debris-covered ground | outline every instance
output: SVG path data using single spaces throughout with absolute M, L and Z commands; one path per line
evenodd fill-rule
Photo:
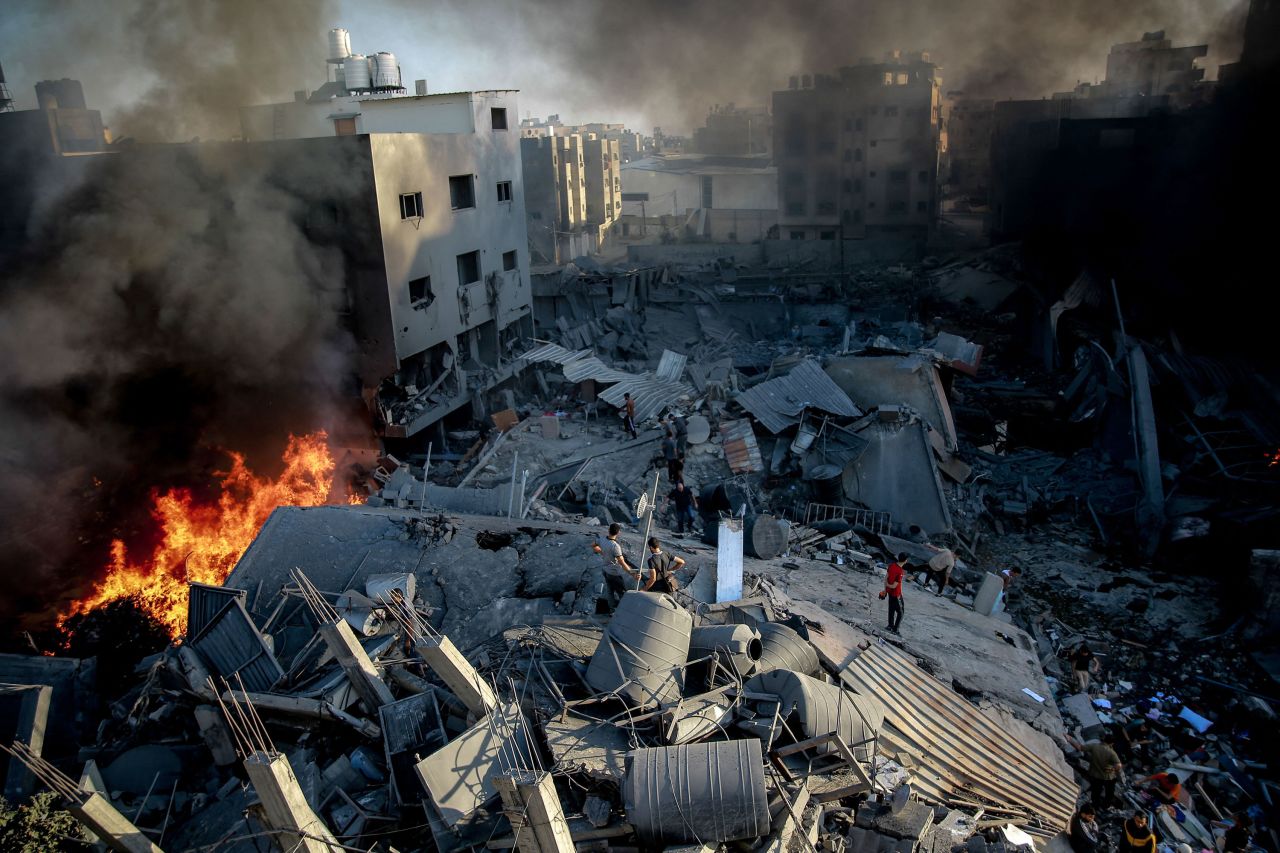
M 1084 274 L 1058 292 L 1023 272 L 1015 246 L 976 255 L 851 271 L 742 268 L 732 262 L 641 270 L 566 267 L 541 313 L 557 321 L 527 346 L 525 378 L 487 425 L 441 430 L 440 444 L 386 455 L 365 475 L 366 505 L 277 509 L 223 587 L 193 585 L 185 639 L 139 665 L 136 684 L 97 685 L 112 700 L 101 724 L 88 715 L 61 739 L 14 745 L 6 796 L 50 786 L 100 838 L 172 850 L 567 849 L 947 850 L 1059 845 L 1080 803 L 1110 794 L 1099 774 L 1117 777 L 1113 802 L 1098 802 L 1101 848 L 1123 841 L 1123 819 L 1147 811 L 1163 847 L 1238 850 L 1241 833 L 1275 851 L 1275 736 L 1277 393 L 1272 378 L 1183 351 L 1177 342 L 1124 339 L 1112 330 L 1117 293 Z M 4 695 L 27 725 L 61 724 L 84 686 L 56 660 L 13 659 L 0 680 L 47 687 Z M 647 567 L 653 535 L 676 582 L 668 595 L 609 578 L 610 524 L 628 567 Z M 882 591 L 901 566 L 904 618 L 890 631 Z M 694 496 L 682 521 L 677 480 Z

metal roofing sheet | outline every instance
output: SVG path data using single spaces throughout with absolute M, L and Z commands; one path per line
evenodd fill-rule
M 253 692 L 267 691 L 284 673 L 258 629 L 246 612 L 243 602 L 237 598 L 231 598 L 228 604 L 190 643 L 206 662 L 213 673 L 229 678 L 238 674 L 246 690 Z
M 806 408 L 813 408 L 841 416 L 858 418 L 862 413 L 843 390 L 833 382 L 814 360 L 805 360 L 796 365 L 789 374 L 763 382 L 740 393 L 734 400 L 759 420 L 766 429 L 775 434 L 798 422 L 798 415 Z
M 599 398 L 614 406 L 622 406 L 625 394 L 630 393 L 635 404 L 637 424 L 657 415 L 663 408 L 672 404 L 681 396 L 692 393 L 690 386 L 677 382 L 671 382 L 655 378 L 652 374 L 646 373 L 639 376 L 630 376 L 600 393 Z
M 674 382 L 679 381 L 685 369 L 688 359 L 687 355 L 664 349 L 655 373 L 658 378 Z
M 725 459 L 731 470 L 735 473 L 760 472 L 764 469 L 763 461 L 750 424 L 746 419 L 722 422 L 720 429 Z
M 634 378 L 633 374 L 611 368 L 594 356 L 590 356 L 562 363 L 565 377 L 571 382 L 579 382 L 589 379 L 605 383 L 619 382 Z
M 1025 817 L 1014 817 L 1010 820 L 1038 834 L 1057 834 L 1074 813 L 1078 787 L 1073 779 L 944 684 L 925 673 L 903 652 L 891 646 L 871 645 L 840 674 L 842 683 L 860 693 L 878 698 L 885 708 L 885 727 L 881 732 L 881 746 L 891 751 L 905 751 L 915 757 L 911 783 L 913 788 L 929 801 L 942 802 L 954 798 L 970 800 L 976 797 L 1026 812 Z
M 555 343 L 548 343 L 522 354 L 520 359 L 531 362 L 549 361 L 560 364 L 586 357 L 592 354 L 590 349 L 570 350 Z

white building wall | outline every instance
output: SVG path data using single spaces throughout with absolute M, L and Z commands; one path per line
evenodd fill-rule
M 525 215 L 518 132 L 484 129 L 472 134 L 373 134 L 370 138 L 390 304 L 397 356 L 402 360 L 442 342 L 450 341 L 463 331 L 495 319 L 500 330 L 528 311 L 531 300 Z M 481 280 L 466 287 L 470 308 L 464 320 L 457 267 L 457 256 L 479 250 Z M 475 208 L 451 210 L 449 177 L 457 175 L 475 175 Z M 429 275 L 435 299 L 428 307 L 412 307 L 407 282 Z M 422 192 L 424 213 L 422 220 L 401 220 L 400 194 Z M 497 313 L 488 304 L 485 280 L 491 273 L 498 276 Z M 512 182 L 512 201 L 499 203 L 495 186 L 500 181 Z M 517 252 L 516 270 L 503 272 L 503 252 Z
M 289 102 L 246 107 L 241 108 L 242 134 L 247 141 L 335 136 L 335 121 L 344 118 L 355 119 L 355 133 L 468 133 L 490 129 L 490 107 L 508 108 L 508 133 L 519 136 L 514 92 L 509 90 L 418 96 L 373 97 L 365 96 L 336 98 L 321 102 Z

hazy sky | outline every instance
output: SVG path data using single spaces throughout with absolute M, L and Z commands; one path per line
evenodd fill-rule
M 148 93 L 167 110 L 207 97 L 210 110 L 227 105 L 207 93 L 218 87 L 225 99 L 274 100 L 323 83 L 325 34 L 330 25 L 348 28 L 356 52 L 393 51 L 400 60 L 406 85 L 425 77 L 432 92 L 490 88 L 519 88 L 521 117 L 559 112 L 566 122 L 622 121 L 639 130 L 689 131 L 712 103 L 767 103 L 770 92 L 801 71 L 824 70 L 893 48 L 929 50 L 943 68 L 944 85 L 1004 97 L 1036 97 L 1102 76 L 1110 43 L 1140 39 L 1142 31 L 1164 28 L 1177 44 L 1210 42 L 1211 55 L 1201 63 L 1213 79 L 1218 64 L 1238 55 L 1244 0 L 964 0 L 633 0 L 627 4 L 593 0 L 273 0 L 264 3 L 239 0 L 6 0 L 0 27 L 0 62 L 21 108 L 34 105 L 33 84 L 41 78 L 68 76 L 82 79 L 90 105 L 102 109 L 109 125 L 127 124 L 129 112 Z M 211 85 L 212 71 L 235 80 L 227 86 Z

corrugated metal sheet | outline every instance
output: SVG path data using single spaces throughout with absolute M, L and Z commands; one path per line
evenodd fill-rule
M 690 386 L 677 380 L 685 368 L 687 356 L 666 350 L 659 364 L 659 376 L 648 372 L 638 375 L 614 369 L 606 365 L 589 350 L 569 350 L 557 344 L 546 344 L 524 354 L 521 358 L 529 362 L 548 361 L 562 365 L 566 381 L 577 383 L 589 379 L 612 386 L 597 396 L 611 405 L 622 406 L 625 393 L 630 393 L 636 404 L 636 423 L 643 422 L 655 416 L 681 396 L 693 393 Z M 664 378 L 664 372 L 672 377 Z
M 805 360 L 796 365 L 789 374 L 765 381 L 741 393 L 733 400 L 759 420 L 766 429 L 775 434 L 797 423 L 801 412 L 809 407 L 843 417 L 859 417 L 862 413 L 843 390 L 833 382 L 814 360 Z
M 723 448 L 726 462 L 734 473 L 760 472 L 764 470 L 763 461 L 750 422 L 745 419 L 723 422 L 720 427 Z
M 247 596 L 246 591 L 232 588 L 194 583 L 189 583 L 189 598 L 187 636 L 191 637 L 198 636 L 211 621 L 235 598 L 243 602 Z
M 633 374 L 611 368 L 594 356 L 588 356 L 563 363 L 563 370 L 567 380 L 575 383 L 590 379 L 603 383 L 612 383 L 634 378 Z
M 657 378 L 672 382 L 678 382 L 683 375 L 688 359 L 687 355 L 664 349 L 656 371 Z
M 649 372 L 636 377 L 628 376 L 627 380 L 619 381 L 598 395 L 600 399 L 612 405 L 621 407 L 624 400 L 624 394 L 630 393 L 636 404 L 636 422 L 641 423 L 655 416 L 664 408 L 672 404 L 682 395 L 692 395 L 692 388 L 684 383 L 667 381 L 655 378 Z
M 230 605 L 225 607 L 190 643 L 214 674 L 229 678 L 238 673 L 245 689 L 252 692 L 269 690 L 284 673 L 240 599 L 232 599 Z
M 923 672 L 904 652 L 888 645 L 873 645 L 852 661 L 840 677 L 850 689 L 878 698 L 887 712 L 880 738 L 881 751 L 909 753 L 914 759 L 912 787 L 922 798 L 938 802 L 954 800 L 992 804 L 1025 812 L 1023 817 L 1011 820 L 1036 834 L 1055 835 L 1066 826 L 1074 811 L 1078 789 L 1075 781 L 942 683 Z
M 592 355 L 591 349 L 571 350 L 554 343 L 548 343 L 523 354 L 520 358 L 525 361 L 532 363 L 546 361 L 562 364 Z

